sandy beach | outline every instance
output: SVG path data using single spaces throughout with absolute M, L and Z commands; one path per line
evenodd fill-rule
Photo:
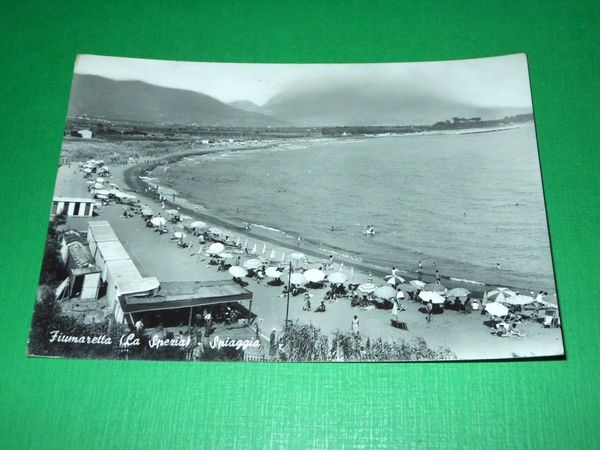
M 431 323 L 426 323 L 423 304 L 403 301 L 406 310 L 399 313 L 399 319 L 407 324 L 407 330 L 400 330 L 391 326 L 391 310 L 351 307 L 349 299 L 341 298 L 327 305 L 327 312 L 303 311 L 304 299 L 300 296 L 290 299 L 289 319 L 312 323 L 328 334 L 338 330 L 350 331 L 353 315 L 359 316 L 361 335 L 375 338 L 412 340 L 421 336 L 430 347 L 447 347 L 460 359 L 472 359 L 536 357 L 561 354 L 563 350 L 560 328 L 545 329 L 539 322 L 525 321 L 518 326 L 522 336 L 499 337 L 491 333 L 487 316 L 475 311 L 470 314 L 449 310 L 433 315 Z M 215 266 L 208 266 L 208 255 L 197 255 L 199 246 L 197 239 L 189 235 L 185 240 L 193 245 L 189 248 L 179 248 L 171 238 L 171 234 L 160 235 L 148 227 L 140 217 L 123 218 L 124 205 L 111 204 L 100 208 L 99 219 L 108 220 L 143 275 L 157 277 L 162 281 L 207 280 L 230 279 L 229 272 L 218 272 Z M 255 230 L 247 231 L 240 225 L 236 226 L 198 211 L 193 203 L 176 196 L 174 201 L 168 189 L 162 187 L 161 192 L 168 197 L 167 207 L 179 207 L 181 212 L 220 228 L 233 239 L 239 237 L 242 243 L 247 239 L 249 248 L 256 244 L 260 255 L 264 246 L 267 257 L 273 249 L 278 260 L 284 251 L 288 262 L 290 252 L 299 250 L 307 255 L 312 263 L 304 268 L 319 268 L 329 256 L 290 240 L 289 245 L 262 235 Z M 248 289 L 254 293 L 253 311 L 258 317 L 257 322 L 265 339 L 272 328 L 281 330 L 286 310 L 286 298 L 280 296 L 282 288 L 249 279 Z M 111 166 L 111 181 L 117 183 L 122 191 L 134 193 L 141 201 L 157 212 L 162 206 L 152 199 L 143 195 L 143 186 L 138 177 L 142 167 L 152 166 L 162 162 L 158 159 L 152 162 L 135 165 Z M 371 274 L 376 285 L 383 285 L 385 273 L 360 264 L 352 264 L 355 283 L 367 282 Z M 463 286 L 472 291 L 490 290 L 491 286 L 479 287 L 445 279 L 441 283 L 448 288 Z M 328 288 L 310 290 L 313 309 L 319 304 Z M 350 263 L 337 258 L 330 272 L 339 270 L 343 261 L 343 271 L 350 277 Z M 68 221 L 74 228 L 85 229 L 85 219 L 73 218 Z M 424 281 L 432 281 L 431 274 L 421 274 Z M 401 274 L 408 279 L 417 278 L 417 274 Z M 168 158 L 183 156 L 179 154 Z

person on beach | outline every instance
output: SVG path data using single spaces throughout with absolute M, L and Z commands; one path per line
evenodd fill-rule
M 429 300 L 426 304 L 427 317 L 426 318 L 427 323 L 429 323 L 431 322 L 433 307 L 433 305 L 431 300 Z
M 301 243 L 302 238 L 301 237 L 299 233 L 297 236 L 297 246 L 299 247 Z
M 359 334 L 359 320 L 356 314 L 353 318 L 352 320 L 352 324 L 351 326 L 353 335 L 358 336 Z
M 273 357 L 277 354 L 277 350 L 276 329 L 274 327 L 271 332 L 269 341 L 270 345 L 270 356 Z
M 437 284 L 441 284 L 441 276 L 438 270 L 436 268 L 435 272 L 435 276 L 436 282 Z
M 423 261 L 419 261 L 418 264 L 418 271 L 419 273 L 422 272 L 423 267 L 422 262 Z
M 496 266 L 497 270 L 501 270 L 501 268 L 500 263 L 497 263 Z
M 396 300 L 394 300 L 391 315 L 392 315 L 392 319 L 397 322 L 398 320 L 398 301 Z
M 207 311 L 208 312 L 204 315 L 205 327 L 205 331 L 204 335 L 208 337 L 210 333 L 210 331 L 212 324 L 212 317 L 211 313 Z

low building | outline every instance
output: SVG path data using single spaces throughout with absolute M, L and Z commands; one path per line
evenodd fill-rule
M 118 305 L 118 317 L 132 328 L 139 319 L 148 324 L 158 315 L 170 313 L 177 313 L 179 318 L 189 326 L 195 313 L 199 312 L 205 307 L 213 305 L 237 302 L 248 301 L 248 320 L 251 316 L 253 293 L 230 280 L 213 281 L 167 282 L 162 282 L 159 289 L 149 296 L 126 294 L 120 295 Z
M 85 182 L 78 173 L 74 173 L 70 166 L 59 166 L 55 187 L 51 212 L 51 216 L 58 214 L 63 213 L 69 216 L 93 216 L 94 200 Z

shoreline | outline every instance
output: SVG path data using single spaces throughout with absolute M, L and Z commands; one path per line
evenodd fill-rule
M 349 255 L 340 253 L 345 249 L 323 249 L 326 245 L 303 238 L 301 245 L 295 245 L 291 242 L 261 233 L 257 233 L 254 229 L 259 228 L 269 231 L 283 234 L 293 240 L 293 237 L 284 231 L 255 223 L 252 231 L 246 230 L 242 224 L 246 223 L 240 218 L 236 218 L 240 223 L 235 223 L 212 214 L 196 210 L 189 200 L 177 196 L 175 203 L 170 199 L 165 200 L 165 206 L 178 208 L 185 214 L 203 221 L 232 231 L 241 237 L 255 240 L 261 243 L 267 243 L 293 252 L 300 251 L 310 257 L 318 258 L 318 262 L 328 260 L 330 254 L 337 255 L 336 262 L 355 268 L 355 275 L 360 275 L 359 271 L 366 275 L 371 274 L 375 277 L 382 279 L 391 272 L 391 267 L 387 269 L 368 262 L 355 260 Z M 150 162 L 136 164 L 123 170 L 123 180 L 129 189 L 148 202 L 156 203 L 153 198 L 144 194 L 144 190 L 150 183 L 139 178 L 145 170 L 152 171 L 163 164 L 176 162 L 191 156 L 201 156 L 221 151 L 238 151 L 267 149 L 279 144 L 274 143 L 269 145 L 245 147 L 239 147 L 232 149 L 220 149 L 191 151 L 162 157 Z M 462 278 L 458 276 L 441 275 L 442 284 L 447 288 L 464 287 L 470 290 L 473 298 L 482 298 L 484 292 L 499 286 L 507 287 L 519 292 L 530 293 L 531 289 L 520 288 L 515 286 L 490 283 Z M 420 272 L 399 269 L 398 272 L 408 279 L 421 280 L 428 283 L 436 281 L 434 273 L 424 271 Z M 163 192 L 175 190 L 152 182 Z

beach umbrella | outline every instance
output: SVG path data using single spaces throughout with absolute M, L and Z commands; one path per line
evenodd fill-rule
M 385 299 L 391 299 L 395 297 L 396 297 L 396 290 L 392 287 L 388 285 L 384 285 L 375 289 L 373 292 L 373 295 L 378 298 Z
M 191 217 L 187 215 L 181 215 L 180 218 L 181 221 L 183 222 L 192 220 L 192 217 Z
M 99 183 L 104 183 L 107 181 L 103 178 L 99 177 L 97 179 L 96 177 L 96 182 Z
M 496 302 L 491 302 L 486 305 L 485 306 L 485 311 L 489 313 L 490 315 L 500 317 L 504 316 L 508 314 L 508 308 L 500 303 Z
M 221 243 L 213 243 L 208 247 L 207 252 L 208 254 L 212 254 L 215 255 L 221 253 L 224 249 L 225 248 L 223 244 Z
M 280 261 L 282 263 L 286 262 L 285 261 L 285 251 L 282 251 L 282 255 Z
M 450 289 L 447 293 L 447 297 L 450 298 L 461 297 L 465 297 L 471 294 L 471 292 L 470 291 L 466 289 L 461 287 L 457 287 L 457 288 Z
M 262 254 L 264 255 L 266 251 L 266 243 L 263 244 Z
M 233 258 L 234 255 L 232 253 L 226 252 L 221 252 L 217 254 L 219 255 L 218 256 L 224 259 L 228 259 Z
M 233 266 L 228 269 L 228 270 L 231 275 L 237 278 L 245 277 L 247 275 L 247 271 L 243 268 L 239 266 Z
M 377 287 L 372 283 L 364 283 L 360 285 L 359 285 L 357 289 L 361 292 L 367 294 L 374 292 Z
M 446 289 L 443 285 L 435 283 L 428 283 L 423 286 L 423 290 L 433 292 L 444 292 L 447 290 Z
M 153 214 L 153 213 L 152 209 L 147 206 L 142 206 L 140 212 L 141 210 L 141 214 L 147 216 L 152 216 Z
M 321 282 L 324 280 L 325 274 L 322 270 L 314 269 L 310 269 L 306 271 L 303 273 L 304 277 L 308 282 L 312 282 L 317 283 Z
M 343 283 L 347 282 L 348 278 L 349 277 L 345 274 L 341 272 L 336 272 L 328 275 L 328 280 L 332 283 L 340 284 Z
M 268 259 L 273 260 L 275 259 L 275 249 L 273 248 L 270 254 L 270 258 Z
M 426 302 L 430 301 L 434 304 L 443 304 L 445 300 L 443 296 L 436 292 L 428 291 L 423 291 L 419 294 L 419 298 Z
M 290 256 L 292 259 L 296 260 L 300 260 L 304 258 L 305 256 L 305 254 L 301 252 L 293 252 Z
M 183 239 L 187 236 L 182 232 L 176 232 L 172 235 L 177 239 Z
M 218 228 L 214 227 L 210 227 L 208 231 L 213 234 L 218 235 L 222 234 L 222 231 Z
M 422 289 L 425 285 L 425 283 L 419 280 L 410 280 L 409 283 L 419 289 Z
M 93 171 L 89 168 L 85 168 L 82 170 L 86 173 L 90 173 Z
M 249 259 L 246 261 L 243 264 L 246 269 L 256 269 L 262 266 L 262 262 L 260 260 L 253 258 L 255 259 Z
M 255 243 L 251 251 L 251 254 L 256 254 L 257 252 L 257 244 Z
M 339 270 L 340 272 L 343 271 L 344 267 L 344 263 L 343 260 L 340 264 Z
M 199 221 L 193 221 L 190 225 L 189 224 L 190 228 L 198 230 L 207 229 L 207 225 L 205 222 Z
M 513 296 L 506 297 L 502 300 L 495 300 L 498 302 L 504 303 L 512 305 L 525 305 L 533 303 L 535 301 L 534 298 L 526 295 L 517 295 Z
M 94 185 L 94 189 L 101 189 L 105 186 L 103 184 L 99 183 L 95 183 Z
M 247 237 L 244 242 L 243 248 L 246 249 L 247 247 L 248 241 Z
M 350 278 L 353 283 L 354 281 L 354 271 L 353 267 L 351 267 L 351 271 Z
M 292 273 L 290 276 L 290 282 L 291 284 L 300 285 L 304 283 L 305 281 L 305 277 L 300 273 Z
M 396 274 L 391 274 L 393 275 L 388 275 L 383 278 L 387 281 L 387 284 L 395 285 L 400 283 L 404 283 L 405 279 Z
M 156 217 L 152 219 L 151 218 L 150 222 L 152 225 L 156 227 L 163 226 L 166 224 L 166 220 L 162 217 Z
M 276 279 L 280 277 L 283 274 L 275 267 L 268 267 L 265 272 L 265 273 L 267 277 Z
M 398 289 L 407 292 L 414 292 L 418 290 L 419 289 L 415 286 L 409 283 L 404 283 L 396 285 L 396 289 Z
M 492 300 L 497 300 L 497 298 L 503 299 L 511 296 L 516 295 L 516 292 L 510 289 L 503 287 L 497 287 L 497 288 L 493 290 L 488 293 L 488 298 Z

